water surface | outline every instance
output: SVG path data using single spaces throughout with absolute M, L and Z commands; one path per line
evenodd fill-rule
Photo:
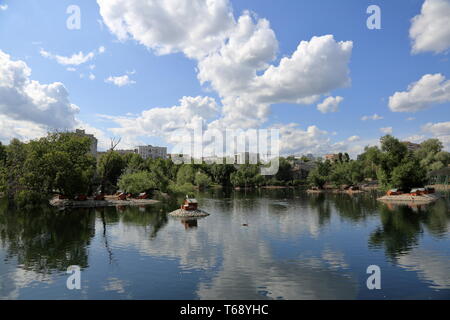
M 0 206 L 0 299 L 450 299 L 450 218 L 448 196 L 429 206 L 414 207 L 402 206 L 387 206 L 377 202 L 375 194 L 348 195 L 320 194 L 309 195 L 301 191 L 285 190 L 250 192 L 231 192 L 213 191 L 198 195 L 201 208 L 211 213 L 209 217 L 196 220 L 183 220 L 167 217 L 166 213 L 176 208 L 180 199 L 147 207 L 84 209 L 61 212 L 50 210 L 26 213 L 8 209 L 4 201 Z M 69 291 L 66 286 L 67 266 L 78 265 L 82 270 L 81 290 Z M 366 285 L 368 275 L 366 271 L 369 264 L 381 267 L 381 290 L 369 290 Z

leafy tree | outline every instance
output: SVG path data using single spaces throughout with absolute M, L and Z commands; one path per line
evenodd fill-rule
M 10 199 L 14 199 L 20 205 L 36 205 L 49 198 L 55 191 L 72 197 L 79 193 L 88 193 L 96 164 L 95 158 L 89 154 L 90 146 L 90 139 L 69 133 L 51 133 L 47 137 L 31 141 L 25 144 L 15 139 L 8 145 L 4 172 L 2 181 Z
M 153 178 L 149 172 L 145 171 L 140 171 L 142 172 L 128 173 L 121 176 L 118 182 L 119 188 L 124 192 L 133 194 L 137 194 L 150 191 L 156 189 L 156 185 L 152 178 Z
M 204 189 L 210 186 L 212 182 L 210 178 L 207 174 L 204 173 L 199 171 L 195 175 L 195 185 L 201 189 Z
M 377 171 L 379 166 L 381 162 L 381 150 L 376 146 L 370 147 L 366 146 L 363 153 L 358 156 L 357 160 L 362 164 L 363 170 L 364 178 L 377 179 Z
M 402 143 L 397 139 L 390 135 L 386 135 L 380 139 L 381 145 L 380 163 L 377 172 L 378 179 L 381 185 L 384 189 L 392 187 L 394 185 L 392 181 L 392 174 L 395 168 L 399 166 L 402 162 L 408 155 L 408 150 L 406 145 Z
M 168 187 L 169 181 L 175 177 L 175 166 L 172 161 L 168 160 L 160 159 L 153 160 L 147 161 L 147 166 L 152 178 L 152 180 L 160 191 L 166 192 Z
M 322 189 L 327 181 L 328 181 L 331 171 L 332 166 L 330 161 L 326 160 L 327 161 L 317 161 L 316 166 L 313 170 L 311 170 L 308 176 L 307 180 L 310 185 Z
M 293 176 L 292 167 L 291 163 L 286 159 L 280 156 L 279 161 L 279 169 L 276 175 L 275 174 L 276 179 L 282 181 L 286 182 L 291 181 L 293 180 Z
M 194 184 L 195 176 L 195 171 L 193 166 L 188 164 L 183 164 L 179 169 L 177 173 L 177 183 L 180 185 L 186 184 L 184 183 Z
M 440 169 L 449 165 L 450 163 L 450 153 L 443 151 L 443 145 L 441 141 L 437 139 L 428 139 L 420 144 L 420 148 L 415 151 L 415 156 L 420 160 L 420 164 L 425 167 L 427 171 L 431 171 Z
M 116 152 L 111 150 L 105 154 L 101 156 L 98 167 L 98 171 L 102 180 L 103 189 L 105 189 L 101 191 L 111 190 L 115 187 L 119 178 L 125 169 L 127 164 L 123 156 Z
M 245 188 L 258 186 L 264 183 L 264 178 L 260 175 L 259 166 L 250 164 L 245 164 L 240 166 L 240 168 L 235 172 L 231 174 L 231 183 L 236 187 L 245 187 Z
M 331 171 L 329 178 L 330 182 L 332 182 L 339 187 L 345 185 L 354 185 L 364 180 L 364 176 L 362 167 L 360 162 L 356 161 L 352 161 L 348 162 L 337 163 L 332 166 Z
M 231 174 L 236 171 L 235 167 L 233 165 L 227 164 L 212 164 L 209 168 L 209 172 L 212 177 L 214 182 L 223 186 L 227 186 L 231 184 Z
M 140 155 L 135 153 L 131 153 L 123 156 L 123 158 L 126 164 L 125 172 L 127 173 L 131 173 L 138 172 L 144 169 L 144 161 Z
M 391 185 L 400 188 L 407 189 L 415 187 L 422 187 L 426 180 L 426 169 L 420 165 L 420 163 L 416 158 L 410 157 L 404 160 L 400 165 L 394 168 L 392 175 Z
M 6 188 L 7 184 L 7 178 L 6 180 L 7 174 L 6 164 L 7 156 L 7 150 L 5 146 L 4 147 L 0 141 L 0 192 L 4 192 Z

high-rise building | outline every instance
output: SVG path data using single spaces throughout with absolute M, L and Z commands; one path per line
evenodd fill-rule
M 75 134 L 83 137 L 87 137 L 90 139 L 91 143 L 90 149 L 90 153 L 95 157 L 97 156 L 97 151 L 98 141 L 93 134 L 86 134 L 85 130 L 77 129 L 76 128 Z
M 167 147 L 156 147 L 149 145 L 147 146 L 141 146 L 137 147 L 138 151 L 138 154 L 144 159 L 153 158 L 151 159 L 156 159 L 160 158 L 165 159 L 167 158 Z

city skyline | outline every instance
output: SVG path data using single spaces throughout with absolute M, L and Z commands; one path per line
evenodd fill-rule
M 391 134 L 404 141 L 420 142 L 428 138 L 438 137 L 450 150 L 450 89 L 448 51 L 450 47 L 450 33 L 447 27 L 450 19 L 450 0 L 416 0 L 405 3 L 354 1 L 287 2 L 280 4 L 268 1 L 194 1 L 181 13 L 172 7 L 173 2 L 111 1 L 29 1 L 16 2 L 0 0 L 0 142 L 7 143 L 11 138 L 32 139 L 45 135 L 48 130 L 81 128 L 99 138 L 99 151 L 108 149 L 110 137 L 122 137 L 121 149 L 130 149 L 140 145 L 160 145 L 171 147 L 180 142 L 177 130 L 193 129 L 200 120 L 205 130 L 276 128 L 280 130 L 281 154 L 323 154 L 346 151 L 353 156 L 361 152 L 365 145 L 377 145 L 380 135 Z M 369 5 L 380 7 L 381 29 L 368 29 Z M 80 9 L 80 28 L 70 29 L 67 24 L 77 11 L 68 10 L 72 4 Z

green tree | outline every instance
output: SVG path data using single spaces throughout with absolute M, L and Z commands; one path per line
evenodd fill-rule
M 124 154 L 123 158 L 126 164 L 125 172 L 127 173 L 131 173 L 138 172 L 144 169 L 144 161 L 140 155 L 134 153 Z
M 125 169 L 127 164 L 123 156 L 116 152 L 111 150 L 102 155 L 99 161 L 98 167 L 98 171 L 101 178 L 102 184 L 102 192 L 107 192 L 112 193 L 116 185 L 119 178 Z
M 236 171 L 235 167 L 233 165 L 229 164 L 213 164 L 209 166 L 209 172 L 212 177 L 214 182 L 223 186 L 227 186 L 231 184 L 231 174 Z
M 292 166 L 290 162 L 286 159 L 280 156 L 279 161 L 279 169 L 275 177 L 277 180 L 286 182 L 294 180 L 293 179 L 293 175 Z
M 179 169 L 177 173 L 177 184 L 182 185 L 188 183 L 193 185 L 194 184 L 195 176 L 195 171 L 193 165 L 185 164 L 179 168 Z
M 377 172 L 378 179 L 382 187 L 385 189 L 395 186 L 392 181 L 392 174 L 395 168 L 399 166 L 402 162 L 408 155 L 408 150 L 405 144 L 401 142 L 397 139 L 390 135 L 386 135 L 380 139 L 381 145 L 380 163 Z
M 140 172 L 130 173 L 123 174 L 118 181 L 118 185 L 121 190 L 126 193 L 137 194 L 144 192 L 148 192 L 152 190 L 156 189 L 156 185 L 151 174 L 145 170 Z
M 206 174 L 200 171 L 195 174 L 195 181 L 194 181 L 196 186 L 200 188 L 198 189 L 203 189 L 208 188 L 211 184 L 212 182 L 209 176 Z
M 5 188 L 10 199 L 14 199 L 20 205 L 37 205 L 56 192 L 72 197 L 80 193 L 88 193 L 96 166 L 95 158 L 89 154 L 90 146 L 90 139 L 69 133 L 51 133 L 47 137 L 31 141 L 25 144 L 13 139 L 7 149 L 7 155 L 5 163 L 6 175 L 2 180 L 7 184 Z
M 331 173 L 332 164 L 327 160 L 325 161 L 317 161 L 316 163 L 316 167 L 312 170 L 310 172 L 307 179 L 308 183 L 312 186 L 318 187 L 318 188 L 322 189 L 327 181 L 329 180 L 329 177 Z
M 392 175 L 391 185 L 400 188 L 407 189 L 415 187 L 422 187 L 426 180 L 426 169 L 420 165 L 419 161 L 411 156 L 403 161 L 400 165 L 394 168 Z
M 437 139 L 428 139 L 420 144 L 420 148 L 414 152 L 417 159 L 419 159 L 422 166 L 426 168 L 427 171 L 431 171 L 440 169 L 449 165 L 450 163 L 450 153 L 443 151 L 443 145 L 441 141 Z
M 258 165 L 249 164 L 241 165 L 237 171 L 231 174 L 231 182 L 234 187 L 245 187 L 245 188 L 258 186 L 262 185 L 264 181 L 264 177 L 260 176 L 260 169 Z

